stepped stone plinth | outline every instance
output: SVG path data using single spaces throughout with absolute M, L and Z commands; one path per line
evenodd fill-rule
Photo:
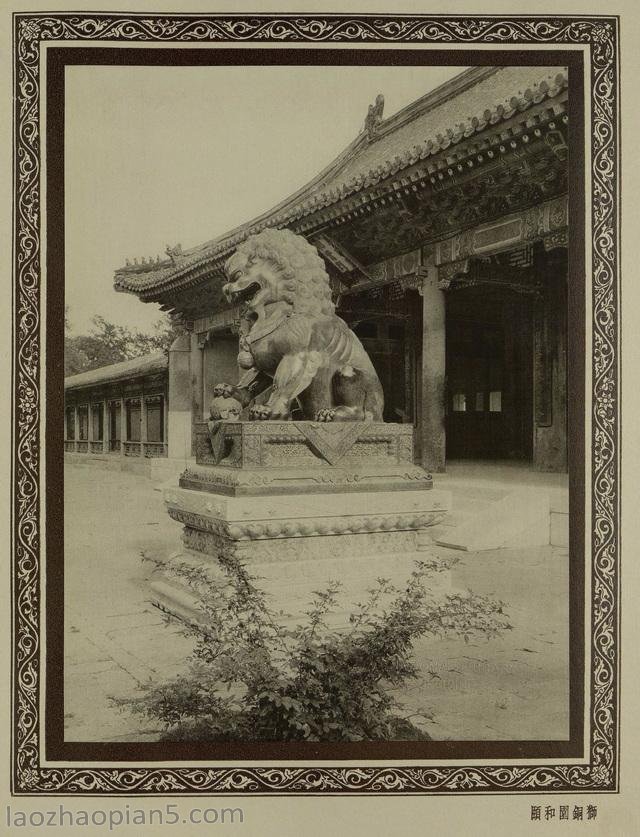
M 165 501 L 169 515 L 183 526 L 183 551 L 172 560 L 205 565 L 216 574 L 219 557 L 234 555 L 246 562 L 249 569 L 265 579 L 265 585 L 286 611 L 295 611 L 308 602 L 310 592 L 331 579 L 340 579 L 352 598 L 365 592 L 380 575 L 405 582 L 416 560 L 425 558 L 432 543 L 427 530 L 443 520 L 450 505 L 449 493 L 435 490 L 430 476 L 413 462 L 413 428 L 409 425 L 369 422 L 240 421 L 221 423 L 212 434 L 205 422 L 197 425 L 196 463 L 181 475 L 178 487 L 165 490 Z M 170 610 L 189 611 L 188 600 L 168 568 L 164 576 L 153 584 L 158 603 Z

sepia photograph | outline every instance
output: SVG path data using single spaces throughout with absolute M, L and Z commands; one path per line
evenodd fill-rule
M 562 740 L 569 739 L 569 657 L 567 415 L 568 73 L 559 66 L 91 67 L 68 67 L 65 87 L 66 323 L 65 344 L 65 738 L 72 741 L 209 740 L 217 741 Z
M 617 50 L 615 22 L 545 22 L 543 50 L 539 21 L 409 21 L 171 16 L 117 15 L 15 15 L 17 85 L 27 99 L 40 66 L 41 101 L 19 110 L 19 191 L 32 175 L 28 119 L 43 118 L 42 237 L 46 285 L 36 300 L 40 317 L 16 335 L 42 340 L 41 405 L 43 572 L 38 609 L 43 682 L 28 679 L 30 619 L 16 635 L 18 686 L 15 783 L 24 788 L 88 792 L 379 792 L 615 788 L 615 657 L 596 635 L 611 635 L 609 597 L 615 598 L 615 513 L 605 495 L 615 491 L 615 402 L 610 284 L 611 170 L 601 146 L 613 143 L 602 98 L 614 89 L 588 80 Z M 79 764 L 84 777 L 37 766 L 41 746 L 49 764 Z M 28 287 L 32 251 L 21 235 L 21 269 Z M 33 376 L 29 351 L 19 350 L 16 363 Z M 16 192 L 21 218 L 33 219 Z M 23 583 L 34 582 L 22 560 Z

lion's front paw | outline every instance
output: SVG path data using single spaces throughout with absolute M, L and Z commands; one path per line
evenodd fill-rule
M 316 421 L 321 422 L 330 422 L 334 420 L 336 413 L 336 408 L 326 408 L 319 411 L 316 416 Z
M 272 413 L 271 408 L 266 405 L 254 405 L 249 412 L 249 416 L 250 420 L 256 421 L 267 420 L 272 417 Z
M 222 397 L 229 398 L 234 395 L 234 387 L 226 383 L 220 383 L 215 385 L 213 389 L 213 393 L 214 397 Z

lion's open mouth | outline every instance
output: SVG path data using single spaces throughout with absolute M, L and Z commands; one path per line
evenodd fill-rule
M 228 285 L 225 287 L 224 292 L 229 302 L 234 303 L 240 303 L 238 302 L 248 303 L 252 301 L 260 289 L 260 285 L 254 282 L 243 288 L 236 289 Z

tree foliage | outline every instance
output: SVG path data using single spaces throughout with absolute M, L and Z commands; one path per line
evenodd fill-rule
M 173 568 L 197 595 L 201 617 L 192 623 L 179 619 L 184 633 L 196 641 L 187 674 L 163 683 L 147 685 L 142 696 L 115 702 L 163 723 L 165 740 L 272 741 L 345 741 L 399 739 L 429 739 L 429 735 L 403 716 L 395 691 L 420 674 L 412 657 L 413 641 L 422 636 L 495 636 L 510 627 L 501 603 L 472 593 L 451 593 L 440 599 L 429 593 L 428 579 L 447 566 L 433 562 L 418 562 L 403 590 L 393 586 L 388 579 L 378 578 L 364 602 L 356 605 L 345 627 L 330 627 L 341 585 L 332 582 L 325 590 L 316 592 L 302 622 L 292 627 L 292 620 L 273 610 L 252 575 L 236 557 L 220 558 L 224 579 L 213 579 L 207 570 L 185 563 Z
M 145 333 L 112 323 L 99 315 L 92 319 L 93 327 L 89 334 L 74 336 L 69 335 L 69 320 L 68 309 L 65 309 L 65 376 L 71 375 L 141 356 L 160 350 L 167 351 L 177 335 L 177 329 L 166 316 L 159 319 L 153 327 L 151 333 Z

